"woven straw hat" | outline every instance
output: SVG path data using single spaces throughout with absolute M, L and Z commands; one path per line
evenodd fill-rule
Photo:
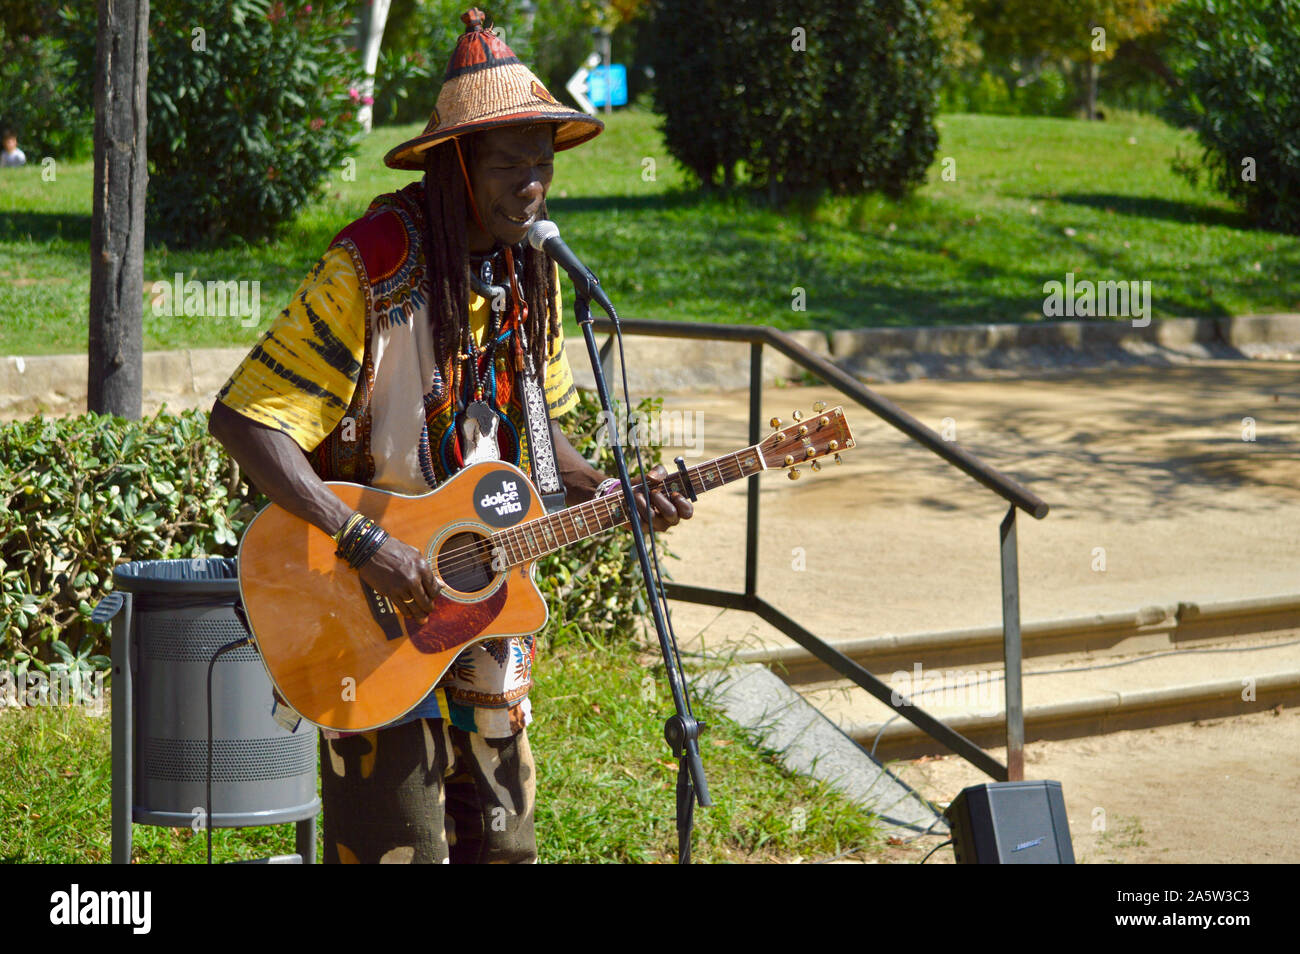
M 556 152 L 576 146 L 598 135 L 604 128 L 602 121 L 559 104 L 545 87 L 494 32 L 484 28 L 485 14 L 473 7 L 460 17 L 467 27 L 458 40 L 432 114 L 423 133 L 391 150 L 383 160 L 390 168 L 423 171 L 425 151 L 449 139 L 492 128 L 550 122 L 557 123 L 554 146 Z

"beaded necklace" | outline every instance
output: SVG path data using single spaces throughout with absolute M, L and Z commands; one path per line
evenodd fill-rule
M 455 418 L 452 453 L 457 463 L 463 466 L 465 459 L 465 443 L 470 440 L 468 421 L 481 434 L 495 440 L 498 417 L 502 414 L 496 386 L 496 357 L 499 350 L 513 342 L 515 370 L 522 373 L 524 366 L 524 329 L 528 313 L 512 248 L 497 245 L 489 254 L 470 256 L 470 272 L 472 289 L 489 302 L 490 315 L 483 346 L 477 346 L 467 321 L 462 332 L 462 348 L 457 357 L 463 363 L 465 387 L 457 397 L 461 411 Z M 495 269 L 503 267 L 510 279 L 503 285 L 494 285 Z

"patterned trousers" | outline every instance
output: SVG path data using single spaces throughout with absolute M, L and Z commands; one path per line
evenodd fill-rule
M 525 730 L 509 738 L 490 739 L 458 729 L 445 719 L 418 719 L 403 725 L 321 742 L 322 792 L 324 816 L 324 863 L 530 863 L 536 860 L 534 821 L 535 770 Z

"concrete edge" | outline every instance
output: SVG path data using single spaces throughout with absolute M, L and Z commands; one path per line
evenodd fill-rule
M 1240 678 L 1146 689 L 1119 691 L 1076 700 L 1029 707 L 1024 710 L 1025 739 L 1033 742 L 1036 736 L 1063 738 L 1097 734 L 1096 723 L 1104 722 L 1104 732 L 1145 725 L 1169 724 L 1222 715 L 1222 703 L 1234 707 L 1231 714 L 1244 714 L 1288 703 L 1300 703 L 1300 669 L 1260 676 L 1254 681 L 1254 699 L 1247 703 L 1241 700 L 1243 684 Z M 896 759 L 948 751 L 911 723 L 856 723 L 843 731 L 863 745 L 875 744 Z M 1005 738 L 1005 717 L 1001 711 L 994 714 L 969 714 L 941 720 L 951 728 L 982 745 L 981 739 Z
M 1300 313 L 1157 319 L 1142 327 L 1115 320 L 1071 321 L 926 327 L 849 329 L 827 333 L 805 330 L 789 332 L 800 344 L 864 380 L 971 375 L 1020 369 L 1031 371 L 1119 362 L 1171 363 L 1205 359 L 1294 358 L 1300 355 Z M 628 335 L 624 342 L 629 356 L 629 385 L 636 394 L 736 389 L 749 379 L 748 344 Z M 86 395 L 87 356 L 76 354 L 40 356 L 7 355 L 0 359 L 0 408 L 82 402 Z M 244 347 L 145 352 L 143 389 L 155 398 L 214 394 L 248 351 Z M 764 383 L 799 380 L 804 369 L 789 359 L 765 348 Z M 591 388 L 593 380 L 582 339 L 568 338 L 565 345 L 579 387 Z
M 1268 617 L 1286 614 L 1300 614 L 1300 592 L 1255 598 L 1202 603 L 1184 601 L 1161 605 L 1152 605 L 1133 610 L 1023 623 L 1021 628 L 1022 642 L 1025 647 L 1069 637 L 1164 633 L 1172 636 L 1182 629 L 1207 626 L 1244 616 Z M 1002 648 L 1003 632 L 1000 624 L 969 629 L 910 634 L 892 634 L 829 642 L 840 652 L 859 661 L 871 657 L 917 655 L 955 648 L 967 650 L 983 647 Z M 810 666 L 823 665 L 800 645 L 739 650 L 725 658 L 735 663 L 779 666 L 791 671 Z
M 878 816 L 885 832 L 900 828 L 915 832 L 947 833 L 946 821 L 917 793 L 876 761 L 859 744 L 765 667 L 750 665 L 694 672 L 687 677 L 698 697 L 723 711 L 728 717 L 756 734 L 763 745 L 776 751 L 787 770 L 820 780 Z

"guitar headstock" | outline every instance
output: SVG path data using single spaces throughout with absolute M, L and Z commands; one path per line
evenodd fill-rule
M 818 401 L 813 406 L 814 414 L 806 419 L 800 410 L 793 411 L 793 420 L 787 424 L 775 417 L 769 422 L 776 431 L 757 445 L 768 469 L 789 468 L 789 479 L 796 479 L 801 475 L 797 465 L 809 462 L 814 471 L 820 470 L 819 459 L 832 454 L 836 463 L 841 463 L 839 451 L 854 448 L 855 444 L 841 405 L 827 410 L 825 403 Z

